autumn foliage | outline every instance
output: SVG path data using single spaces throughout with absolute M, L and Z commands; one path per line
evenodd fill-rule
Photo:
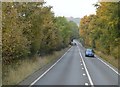
M 97 7 L 96 11 L 96 15 L 93 15 L 85 16 L 81 19 L 80 26 L 80 35 L 82 39 L 81 40 L 83 44 L 84 42 L 84 45 L 94 48 L 100 51 L 105 54 L 114 56 L 116 58 L 120 58 L 120 55 L 118 51 L 119 50 L 120 42 L 119 44 L 120 40 L 120 28 L 119 30 L 120 23 L 120 19 L 119 12 L 120 14 L 119 3 L 117 2 L 101 2 L 95 5 L 96 9 Z
M 78 28 L 76 24 L 67 20 L 65 17 L 55 17 L 53 12 L 51 10 L 52 7 L 43 5 L 46 3 L 36 2 L 3 2 L 2 5 L 2 36 L 3 34 L 2 40 L 3 46 L 2 44 L 2 49 L 3 63 L 8 64 L 14 62 L 14 60 L 24 59 L 25 58 L 29 58 L 36 55 L 43 55 L 51 53 L 56 50 L 59 50 L 68 46 L 72 38 L 78 37 L 78 33 L 77 35 L 75 34 L 78 30 Z

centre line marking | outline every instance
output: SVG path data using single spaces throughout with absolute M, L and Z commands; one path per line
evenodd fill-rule
M 83 73 L 83 76 L 87 75 Z
M 86 73 L 88 77 L 90 83 L 92 87 L 94 87 L 94 85 L 89 73 L 85 63 L 83 59 L 83 57 L 78 46 L 77 45 L 79 52 L 79 54 L 82 60 Z
M 85 83 L 86 86 L 88 86 L 88 83 Z
M 83 67 L 82 69 L 84 69 Z
M 97 57 L 98 61 L 99 60 L 108 67 L 112 70 L 117 74 L 120 75 L 119 70 L 118 71 L 114 69 L 114 68 L 109 65 L 109 62 L 107 65 L 107 62 L 102 60 L 101 58 Z M 77 41 L 79 45 L 81 45 L 82 48 L 82 44 L 81 44 Z M 96 56 L 96 55 L 95 54 L 95 56 Z

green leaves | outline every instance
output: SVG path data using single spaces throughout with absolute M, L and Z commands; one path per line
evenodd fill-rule
M 9 62 L 12 62 L 10 61 L 16 59 L 14 58 L 18 59 L 22 57 L 26 57 L 29 52 L 29 42 L 26 38 L 26 37 L 23 36 L 22 31 L 22 27 L 20 25 L 18 14 L 16 9 L 14 9 L 14 4 L 12 3 L 3 3 L 3 11 L 2 9 L 3 16 L 2 14 L 3 18 L 3 27 L 2 25 L 3 34 L 2 32 L 3 38 L 2 36 L 3 46 L 2 44 L 3 48 L 2 52 L 3 58 L 3 60 L 6 64 L 9 60 Z
M 83 36 L 85 44 L 88 46 L 96 47 L 96 49 L 100 50 L 105 53 L 110 55 L 114 55 L 112 56 L 116 57 L 115 52 L 114 52 L 115 50 L 117 54 L 116 48 L 119 46 L 118 41 L 119 43 L 118 39 L 120 38 L 119 34 L 120 36 L 120 30 L 118 28 L 119 24 L 118 20 L 119 22 L 120 19 L 118 15 L 119 11 L 118 6 L 119 3 L 115 2 L 101 2 L 101 4 L 100 2 L 98 6 L 97 4 L 97 8 L 96 15 L 84 16 L 86 17 L 82 18 L 80 25 L 81 25 L 80 28 L 80 34 L 82 38 Z
M 69 45 L 71 38 L 75 38 L 79 36 L 78 32 L 78 28 L 76 24 L 72 22 L 66 21 L 68 20 L 64 17 L 54 17 L 54 13 L 51 10 L 51 6 L 44 6 L 44 3 L 36 2 L 32 3 L 30 2 L 24 3 L 26 2 L 3 2 L 2 4 L 3 6 L 2 11 L 3 15 L 2 13 L 3 27 L 2 25 L 3 31 L 3 39 L 2 37 L 3 43 L 3 59 L 4 63 L 9 64 L 9 63 L 19 59 L 24 58 L 31 56 L 35 56 L 36 54 L 43 55 L 50 53 L 51 53 L 55 50 L 59 50 Z

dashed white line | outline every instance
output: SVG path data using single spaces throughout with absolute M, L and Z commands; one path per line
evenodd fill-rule
M 117 71 L 112 67 L 105 62 L 101 59 L 97 57 L 97 59 L 98 59 L 107 66 L 117 74 L 120 75 L 120 73 Z M 79 45 L 81 45 L 82 48 L 82 45 L 77 41 Z
M 79 52 L 79 54 L 82 60 L 86 73 L 88 77 L 89 81 L 92 86 L 93 87 L 94 87 L 93 81 L 92 80 L 88 71 L 85 63 L 83 59 L 83 57 L 78 46 L 77 45 Z
M 84 76 L 87 74 L 83 73 L 83 77 Z
M 47 70 L 34 81 L 31 83 L 29 87 L 31 87 L 33 85 L 39 80 L 46 74 L 58 63 L 66 54 L 72 47 L 59 59 L 60 60 L 56 60 L 58 61 L 56 62 Z
M 88 83 L 85 83 L 86 86 L 88 86 Z

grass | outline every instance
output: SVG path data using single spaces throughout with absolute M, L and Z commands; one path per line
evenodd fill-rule
M 117 59 L 110 55 L 107 55 L 99 51 L 95 51 L 97 55 L 98 55 L 105 60 L 118 69 L 119 64 L 118 63 L 118 59 Z
M 103 59 L 115 67 L 120 71 L 120 65 L 119 62 L 118 62 L 120 59 L 119 58 L 116 58 L 110 55 L 108 55 L 101 52 L 101 51 L 95 50 L 95 54 L 96 54 L 99 56 Z M 113 51 L 116 53 L 117 56 L 117 53 L 116 52 L 118 52 L 118 50 L 117 49 Z M 89 46 L 86 46 L 86 45 L 83 47 L 88 48 Z M 117 50 L 117 51 L 116 50 Z M 115 55 L 115 54 L 114 55 Z
M 1 84 L 6 85 L 15 85 L 17 84 L 33 73 L 41 68 L 45 65 L 51 62 L 57 58 L 60 58 L 68 49 L 67 47 L 66 49 L 62 49 L 64 50 L 54 52 L 53 54 L 42 57 L 35 57 L 34 60 L 26 59 L 27 60 L 22 60 L 18 62 L 17 63 L 17 64 L 10 65 L 6 66 L 4 66 L 3 73 L 3 83 Z

